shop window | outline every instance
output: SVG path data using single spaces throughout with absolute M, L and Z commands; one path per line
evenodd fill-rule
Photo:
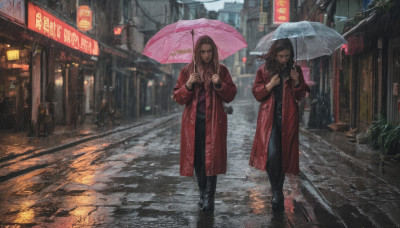
M 94 97 L 94 76 L 92 75 L 86 75 L 84 80 L 84 84 L 85 104 L 85 113 L 93 113 L 94 111 L 95 100 Z
M 55 122 L 58 124 L 63 124 L 64 122 L 65 115 L 64 108 L 64 84 L 63 69 L 63 65 L 59 63 L 55 63 L 54 76 L 54 96 L 53 100 L 54 106 L 54 114 Z
M 18 46 L 13 45 L 9 43 L 0 43 L 0 128 L 10 128 L 14 127 L 17 129 L 23 129 L 27 123 L 29 114 L 30 96 L 29 90 L 30 85 L 28 57 L 28 50 L 22 49 Z M 18 124 L 16 121 L 18 119 Z

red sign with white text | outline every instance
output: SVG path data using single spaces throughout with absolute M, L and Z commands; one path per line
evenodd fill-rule
M 273 23 L 276 24 L 281 24 L 287 22 L 289 22 L 290 18 L 290 0 L 274 0 L 274 8 Z
M 99 55 L 99 49 L 97 41 L 83 34 L 76 29 L 61 20 L 32 3 L 28 1 L 28 28 L 32 30 L 48 37 L 54 40 L 67 46 L 85 53 L 91 55 Z

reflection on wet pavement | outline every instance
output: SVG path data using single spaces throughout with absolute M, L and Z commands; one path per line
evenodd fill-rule
M 215 211 L 211 213 L 203 213 L 197 205 L 198 197 L 197 183 L 193 177 L 179 177 L 180 117 L 163 125 L 118 145 L 113 145 L 114 142 L 136 132 L 118 133 L 54 153 L 35 157 L 9 167 L 15 169 L 44 163 L 46 166 L 5 181 L 0 188 L 0 199 L 3 205 L 0 211 L 0 225 L 54 226 L 69 227 L 77 226 L 128 227 L 308 227 L 331 224 L 335 227 L 342 227 L 333 216 L 328 207 L 321 206 L 320 200 L 315 192 L 311 192 L 307 181 L 299 176 L 289 176 L 284 185 L 286 213 L 271 213 L 270 188 L 266 173 L 249 167 L 248 163 L 256 124 L 256 109 L 250 104 L 237 102 L 234 106 L 233 115 L 228 115 L 228 167 L 227 174 L 218 176 Z
M 300 148 L 306 156 L 300 158 L 303 165 L 302 171 L 329 203 L 332 208 L 342 219 L 349 227 L 398 227 L 400 223 L 399 200 L 400 192 L 395 183 L 389 183 L 375 175 L 375 171 L 372 171 L 358 164 L 357 161 L 337 150 L 328 144 L 316 142 L 309 135 L 303 134 L 301 139 L 302 143 Z

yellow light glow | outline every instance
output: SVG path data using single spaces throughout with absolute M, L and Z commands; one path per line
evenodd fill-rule
M 249 189 L 250 192 L 249 197 L 250 195 L 249 205 L 252 210 L 254 214 L 265 214 L 266 212 L 266 204 L 265 200 L 261 191 L 257 189 Z
M 7 52 L 7 59 L 8 61 L 15 60 L 19 60 L 19 50 L 10 50 L 8 51 Z
M 63 79 L 61 78 L 59 78 L 55 80 L 56 87 L 57 86 L 62 86 L 63 84 Z
M 32 223 L 34 220 L 35 213 L 33 209 L 27 209 L 27 210 L 19 212 L 16 218 L 15 223 Z
M 34 205 L 34 201 L 30 200 L 26 200 L 28 201 L 23 201 L 21 205 L 20 204 L 21 208 L 18 209 L 19 211 L 16 217 L 14 222 L 17 223 L 31 223 L 33 222 L 35 217 L 35 212 L 33 208 L 32 210 L 32 205 Z

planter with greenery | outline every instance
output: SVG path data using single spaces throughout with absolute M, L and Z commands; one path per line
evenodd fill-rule
M 400 125 L 394 126 L 393 124 L 392 127 L 382 134 L 384 134 L 385 135 L 383 140 L 382 141 L 381 150 L 382 154 L 395 155 L 400 156 Z
M 387 124 L 386 120 L 380 115 L 379 115 L 377 120 L 372 122 L 372 123 L 368 130 L 369 138 L 371 146 L 375 149 L 379 149 L 380 146 L 379 137 L 381 134 L 383 126 Z
M 374 149 L 380 149 L 381 155 L 393 155 L 400 156 L 400 125 L 395 125 L 386 121 L 382 116 L 379 116 L 377 120 L 372 123 L 368 130 L 369 137 L 370 143 Z

